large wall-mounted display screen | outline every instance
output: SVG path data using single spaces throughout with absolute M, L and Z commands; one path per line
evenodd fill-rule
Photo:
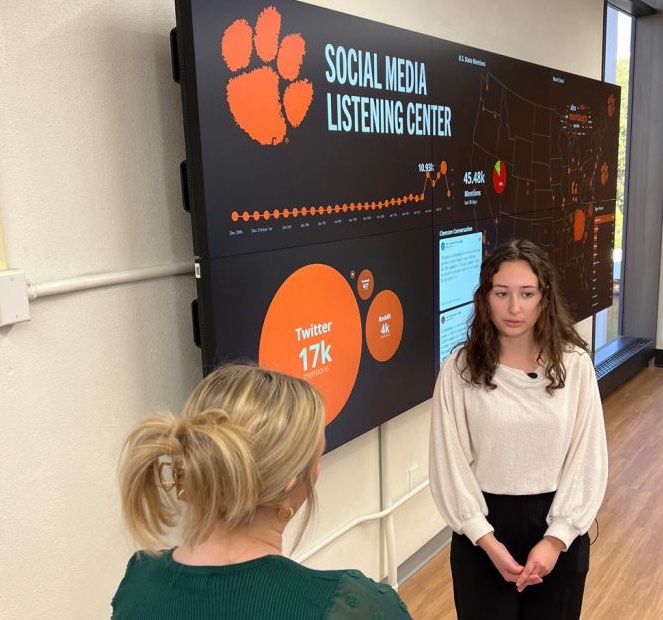
M 434 345 L 433 334 L 433 251 L 429 229 L 414 230 L 343 240 L 335 242 L 226 257 L 200 260 L 199 300 L 205 300 L 200 307 L 203 355 L 209 369 L 219 360 L 250 358 L 265 366 L 305 378 L 321 390 L 325 399 L 328 450 L 335 447 L 425 400 L 432 390 Z
M 178 65 L 183 98 L 187 160 L 187 196 L 191 209 L 197 267 L 200 338 L 205 372 L 222 361 L 248 358 L 307 379 L 321 389 L 327 406 L 328 444 L 330 450 L 430 397 L 438 364 L 465 336 L 481 261 L 497 244 L 515 236 L 531 238 L 547 250 L 557 266 L 577 320 L 610 305 L 618 133 L 618 87 L 299 2 L 180 0 L 176 1 Z

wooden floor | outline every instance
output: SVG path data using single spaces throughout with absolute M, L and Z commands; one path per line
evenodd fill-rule
M 610 472 L 606 497 L 598 516 L 600 535 L 591 548 L 591 564 L 584 599 L 582 620 L 663 620 L 663 368 L 645 368 L 605 400 L 604 406 L 610 461 Z M 399 592 L 415 620 L 455 620 L 449 566 L 448 546 L 401 587 Z

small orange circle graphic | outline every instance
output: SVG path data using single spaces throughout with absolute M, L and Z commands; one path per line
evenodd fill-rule
M 271 368 L 305 379 L 319 389 L 325 401 L 327 425 L 336 417 L 345 405 L 355 385 L 362 351 L 362 332 L 361 319 L 355 296 L 349 282 L 335 269 L 325 264 L 310 264 L 299 269 L 290 275 L 279 288 L 271 302 L 263 323 L 259 347 L 259 364 L 264 367 Z
M 360 273 L 356 283 L 358 296 L 363 300 L 368 300 L 373 293 L 374 287 L 374 277 L 371 271 L 367 269 L 363 269 Z
M 366 338 L 367 346 L 373 358 L 380 362 L 384 362 L 392 358 L 398 349 L 402 338 L 404 321 L 402 305 L 397 295 L 392 290 L 384 290 L 377 294 L 369 309 L 366 321 Z

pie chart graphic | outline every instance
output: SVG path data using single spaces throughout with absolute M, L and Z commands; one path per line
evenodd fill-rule
M 493 181 L 493 186 L 497 194 L 501 194 L 506 187 L 506 165 L 499 159 L 495 164 L 492 177 Z

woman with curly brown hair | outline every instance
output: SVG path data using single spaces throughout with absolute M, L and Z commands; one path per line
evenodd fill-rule
M 589 531 L 603 498 L 607 480 L 607 450 L 601 403 L 596 378 L 586 344 L 576 331 L 559 292 L 555 271 L 543 250 L 527 240 L 514 240 L 495 249 L 482 263 L 479 285 L 474 295 L 474 313 L 466 342 L 443 363 L 435 389 L 431 425 L 430 477 L 432 494 L 444 519 L 454 531 L 451 546 L 451 565 L 456 609 L 460 620 L 573 620 L 579 618 L 589 559 Z

